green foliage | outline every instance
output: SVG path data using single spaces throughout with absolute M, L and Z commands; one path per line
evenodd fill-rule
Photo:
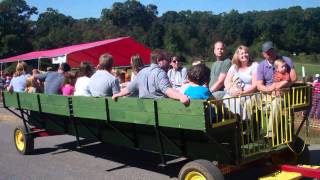
M 0 2 L 0 57 L 5 57 L 19 54 L 20 53 L 26 52 L 31 50 L 31 43 L 29 38 L 32 32 L 32 24 L 29 20 L 30 16 L 37 13 L 37 8 L 33 7 L 29 7 L 24 0 L 4 0 Z

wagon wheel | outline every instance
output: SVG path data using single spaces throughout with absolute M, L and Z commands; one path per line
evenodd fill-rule
M 17 126 L 14 130 L 13 137 L 14 135 L 14 141 L 16 149 L 19 153 L 25 155 L 29 154 L 33 151 L 34 147 L 34 139 L 32 135 L 28 134 L 26 134 L 27 132 L 24 126 Z
M 214 165 L 210 161 L 204 160 L 194 160 L 196 161 L 192 161 L 183 166 L 179 173 L 179 180 L 223 180 L 224 178 L 220 170 Z

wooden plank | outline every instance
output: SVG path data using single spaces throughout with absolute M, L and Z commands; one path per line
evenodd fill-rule
M 79 96 L 76 96 L 72 97 L 73 110 L 73 114 L 75 117 L 88 118 L 93 119 L 106 120 L 107 118 L 106 108 L 105 99 L 104 97 L 87 97 Z
M 204 101 L 202 100 L 192 100 L 189 106 L 186 106 L 181 103 L 178 101 L 167 98 L 157 99 L 158 108 L 158 112 L 160 112 L 164 114 L 175 114 L 186 115 L 184 114 L 192 115 L 196 115 L 196 116 L 200 115 L 204 115 L 203 105 Z
M 38 94 L 36 93 L 19 93 L 20 104 L 22 109 L 37 111 L 39 111 L 39 107 L 37 98 Z
M 110 98 L 108 98 L 109 109 L 110 113 L 110 117 L 111 121 L 122 122 L 134 123 L 152 125 L 154 124 L 154 103 L 153 99 L 143 99 L 128 97 L 124 98 L 120 98 L 116 101 L 115 101 Z
M 205 121 L 204 116 L 187 115 L 183 115 L 177 114 L 179 115 L 171 114 L 165 114 L 159 113 L 159 125 L 164 127 L 168 127 L 185 129 L 200 130 L 204 130 L 205 128 Z
M 167 99 L 158 99 L 157 102 L 158 111 L 159 125 L 161 126 L 186 129 L 199 130 L 205 131 L 205 117 L 203 103 L 205 102 L 198 100 L 192 100 L 189 106 L 185 106 L 178 101 Z
M 14 93 L 10 93 L 6 91 L 2 92 L 4 93 L 4 98 L 5 106 L 7 107 L 11 107 L 18 108 L 17 93 L 13 92 Z
M 41 110 L 43 112 L 60 115 L 68 116 L 70 115 L 69 108 L 69 97 L 65 96 L 57 95 L 51 95 L 39 94 L 40 98 Z

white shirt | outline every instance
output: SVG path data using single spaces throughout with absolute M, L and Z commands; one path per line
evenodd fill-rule
M 75 89 L 74 96 L 91 96 L 89 89 L 89 86 L 88 86 L 90 78 L 86 76 L 82 76 L 84 77 L 79 77 L 77 80 L 75 85 Z
M 173 88 L 177 88 L 182 86 L 185 82 L 186 84 L 187 76 L 187 69 L 184 67 L 182 67 L 177 69 L 170 69 L 167 74 L 168 74 L 169 79 L 173 87 Z

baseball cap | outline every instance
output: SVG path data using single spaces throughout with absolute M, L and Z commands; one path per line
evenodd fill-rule
M 273 43 L 270 41 L 268 41 L 262 44 L 262 52 L 266 52 L 271 49 L 273 48 Z

